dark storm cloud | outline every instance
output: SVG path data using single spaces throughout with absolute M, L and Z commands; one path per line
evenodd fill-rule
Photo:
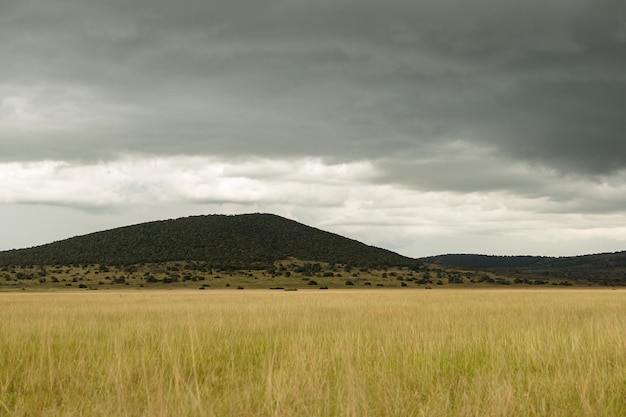
M 5 1 L 0 7 L 0 53 L 4 59 L 0 71 L 2 160 L 60 159 L 112 159 L 123 153 L 287 156 L 318 156 L 338 161 L 368 159 L 388 167 L 386 179 L 415 184 L 406 173 L 417 169 L 434 149 L 459 140 L 490 150 L 490 155 L 503 161 L 524 161 L 567 173 L 605 174 L 626 168 L 626 117 L 626 7 L 622 1 L 432 1 L 232 1 L 226 2 L 170 1 L 58 1 Z M 422 172 L 421 187 L 463 189 L 506 188 L 508 180 L 520 187 L 534 188 L 534 182 L 512 174 L 491 182 L 476 168 L 483 163 L 450 156 L 450 171 L 456 162 L 477 175 L 460 182 Z

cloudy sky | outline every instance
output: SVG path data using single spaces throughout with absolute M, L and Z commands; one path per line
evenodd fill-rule
M 189 0 L 0 0 L 0 250 L 31 246 L 86 233 L 146 221 L 200 214 L 270 212 L 414 257 L 447 253 L 524 254 L 560 256 L 626 250 L 626 3 L 622 0 Z

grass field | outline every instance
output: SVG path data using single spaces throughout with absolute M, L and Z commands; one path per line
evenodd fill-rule
M 112 291 L 30 293 L 0 293 L 0 416 L 526 416 L 626 416 L 626 291 L 592 289 L 518 289 L 352 290 L 280 292 L 265 290 L 237 291 Z
M 549 274 L 541 273 L 491 272 L 461 269 L 431 264 L 424 264 L 416 269 L 405 267 L 359 267 L 298 260 L 293 258 L 276 263 L 268 269 L 254 270 L 246 269 L 240 270 L 211 268 L 204 262 L 187 261 L 117 266 L 93 264 L 85 265 L 52 265 L 0 266 L 0 292 L 20 290 L 109 290 L 149 288 L 154 289 L 217 289 L 221 288 L 266 289 L 279 287 L 304 289 L 319 288 L 337 289 L 350 287 L 355 288 L 380 287 L 388 288 L 465 287 L 479 288 L 483 287 L 506 286 L 526 288 L 530 286 L 576 286 L 581 287 L 598 286 L 599 282 L 591 282 L 585 279 L 571 278 L 563 271 Z M 607 281 L 603 285 L 612 285 Z

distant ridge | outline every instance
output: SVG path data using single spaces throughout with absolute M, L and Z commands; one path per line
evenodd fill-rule
M 277 261 L 292 258 L 311 261 L 347 264 L 358 266 L 408 266 L 420 263 L 415 259 L 403 256 L 391 251 L 375 247 L 332 233 L 311 227 L 276 215 L 255 213 L 242 215 L 216 215 L 196 216 L 144 223 L 93 233 L 35 247 L 0 252 L 0 265 L 42 265 L 99 264 L 126 265 L 174 261 L 203 261 L 215 266 L 237 268 L 263 268 Z
M 421 258 L 419 259 L 424 262 L 459 268 L 469 268 L 481 270 L 515 272 L 523 274 L 528 274 L 548 276 L 560 276 L 575 279 L 585 279 L 610 285 L 622 285 L 626 283 L 626 251 L 595 254 L 565 257 L 511 256 L 496 256 L 469 254 L 450 254 Z
M 516 268 L 529 269 L 564 268 L 605 267 L 626 267 L 626 251 L 605 253 L 565 257 L 523 256 L 503 256 L 468 254 L 450 254 L 421 258 L 422 261 L 431 263 L 461 267 L 468 267 L 480 269 L 512 269 Z
M 557 258 L 544 257 L 538 256 L 501 256 L 474 254 L 446 254 L 421 258 L 424 262 L 461 267 L 481 269 L 493 269 L 530 268 L 538 266 L 545 262 L 549 262 Z

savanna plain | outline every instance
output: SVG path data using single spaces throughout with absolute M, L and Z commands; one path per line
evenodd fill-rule
M 605 289 L 550 289 L 352 289 L 284 291 L 256 290 L 186 290 L 55 292 L 0 292 L 0 416 L 556 416 L 626 416 L 626 291 Z

